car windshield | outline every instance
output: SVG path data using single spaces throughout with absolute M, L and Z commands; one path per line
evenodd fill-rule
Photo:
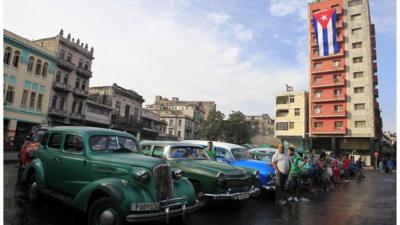
M 235 149 L 231 149 L 231 152 L 235 160 L 237 160 L 250 159 L 251 157 L 249 153 L 243 148 L 233 148 Z
M 92 150 L 98 152 L 138 152 L 138 149 L 137 144 L 135 140 L 130 138 L 120 136 L 108 135 L 98 135 L 96 136 L 91 136 L 89 139 L 89 143 Z
M 35 142 L 40 142 L 42 139 L 46 132 L 46 130 L 38 130 L 33 136 L 32 141 Z
M 263 157 L 262 161 L 266 162 L 268 164 L 272 164 L 272 157 L 274 153 L 265 153 L 267 154 Z
M 176 146 L 178 147 L 173 147 L 169 150 L 168 157 L 174 159 L 185 158 L 198 159 L 207 160 L 209 159 L 207 154 L 206 153 L 203 148 L 199 147 L 187 146 Z

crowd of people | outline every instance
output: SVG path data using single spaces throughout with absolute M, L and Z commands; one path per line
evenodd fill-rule
M 302 154 L 302 156 L 296 152 L 294 146 L 290 146 L 288 149 L 288 154 L 285 153 L 284 145 L 280 144 L 278 147 L 278 151 L 272 156 L 272 164 L 276 172 L 276 184 L 277 186 L 275 200 L 277 204 L 283 205 L 290 201 L 297 202 L 301 199 L 307 201 L 307 198 L 300 198 L 300 193 L 301 189 L 306 188 L 313 190 L 317 188 L 324 191 L 329 191 L 334 189 L 338 185 L 349 182 L 349 179 L 354 178 L 359 182 L 365 177 L 365 162 L 361 156 L 356 161 L 347 154 L 339 157 L 331 153 L 327 154 L 323 152 L 317 156 L 313 150 L 309 155 Z

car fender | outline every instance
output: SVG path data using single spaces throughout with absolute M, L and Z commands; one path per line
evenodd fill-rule
M 194 188 L 191 182 L 185 177 L 184 177 L 177 180 L 173 180 L 173 191 L 174 189 L 173 196 L 175 198 L 177 198 L 185 196 L 187 200 L 187 204 L 190 205 L 191 205 L 195 204 L 196 200 L 196 196 Z
M 36 173 L 36 177 L 38 180 L 38 185 L 39 189 L 42 189 L 46 187 L 45 176 L 43 165 L 42 161 L 39 159 L 34 159 L 27 167 L 24 171 L 23 175 L 22 176 L 22 180 L 23 182 L 27 182 L 31 173 L 34 172 Z

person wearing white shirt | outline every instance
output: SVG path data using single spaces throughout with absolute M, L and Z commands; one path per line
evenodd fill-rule
M 273 155 L 272 160 L 272 164 L 275 169 L 276 181 L 277 188 L 275 192 L 275 203 L 278 204 L 284 205 L 286 202 L 285 198 L 281 198 L 284 193 L 284 188 L 288 178 L 290 167 L 290 163 L 289 159 L 287 155 L 286 156 L 284 150 L 284 146 L 283 144 L 279 144 L 278 148 L 279 150 Z

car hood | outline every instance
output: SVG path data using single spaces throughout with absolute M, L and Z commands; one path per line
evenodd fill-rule
M 217 173 L 221 172 L 225 175 L 229 176 L 230 175 L 234 176 L 239 175 L 243 175 L 248 174 L 246 170 L 242 168 L 235 167 L 231 165 L 214 161 L 212 160 L 207 160 L 185 159 L 174 159 L 172 163 L 179 167 L 180 167 L 180 169 L 184 171 L 185 169 L 196 170 L 206 171 L 208 173 L 219 174 Z
M 267 174 L 274 173 L 274 168 L 270 165 L 265 162 L 256 160 L 237 160 L 232 162 L 232 165 L 246 168 L 250 168 L 254 169 L 259 170 L 260 174 L 266 175 Z
M 162 164 L 167 162 L 163 159 L 151 157 L 139 154 L 140 153 L 104 153 L 102 154 L 97 154 L 91 157 L 94 160 L 98 161 L 111 163 L 128 165 L 136 167 L 142 167 L 151 170 L 157 165 Z

